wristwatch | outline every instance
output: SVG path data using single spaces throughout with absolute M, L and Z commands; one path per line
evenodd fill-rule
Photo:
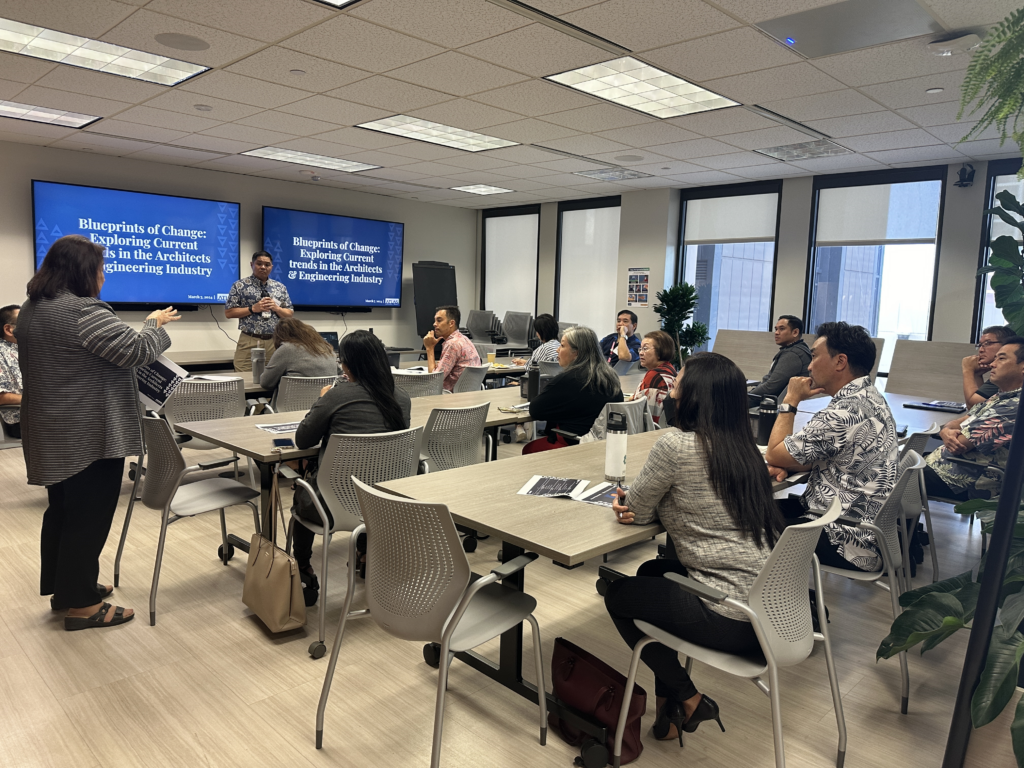
M 248 308 L 250 315 L 254 315 L 255 314 L 253 311 L 252 305 L 249 305 Z
M 797 406 L 792 405 L 784 403 L 778 406 L 778 413 L 791 413 L 795 414 L 799 412 Z

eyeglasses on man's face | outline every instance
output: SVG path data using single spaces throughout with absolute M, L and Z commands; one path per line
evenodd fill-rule
M 975 346 L 979 350 L 993 346 L 1001 346 L 1001 342 L 990 340 L 978 342 Z

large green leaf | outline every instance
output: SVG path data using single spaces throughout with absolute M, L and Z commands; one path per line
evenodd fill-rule
M 1018 703 L 1015 712 L 1014 718 L 1010 728 L 1012 744 L 1017 763 L 1019 768 L 1024 768 L 1024 697 Z
M 987 510 L 996 510 L 998 506 L 998 500 L 982 499 L 974 499 L 954 505 L 954 511 L 962 515 L 976 514 L 980 511 Z
M 989 723 L 999 715 L 1011 698 L 1015 689 L 1021 656 L 1024 655 L 1024 635 L 1018 632 L 1007 635 L 999 628 L 993 632 L 985 667 L 971 702 L 972 720 L 975 728 L 979 728 Z
M 1024 218 L 1024 208 L 1009 190 L 1003 190 L 995 196 L 1003 208 L 1016 213 Z
M 1024 223 L 1011 215 L 1008 211 L 1001 207 L 996 207 L 988 210 L 988 213 L 998 216 L 1001 219 L 1007 224 L 1023 231 L 1024 231 Z
M 886 638 L 884 638 L 876 652 L 876 659 L 890 658 L 928 640 L 928 646 L 925 650 L 932 648 L 965 626 L 963 604 L 952 594 L 935 592 L 925 595 L 915 603 L 911 609 L 905 611 L 895 619 Z
M 990 245 L 993 254 L 997 255 L 1019 265 L 1023 263 L 1021 256 L 1020 246 L 1015 238 L 1008 235 L 1002 235 L 991 241 Z
M 972 571 L 968 571 L 958 575 L 932 583 L 923 586 L 903 593 L 899 598 L 899 603 L 904 608 L 911 606 L 926 595 L 936 592 L 953 593 L 972 581 Z
M 998 618 L 1005 632 L 1015 631 L 1024 619 L 1024 594 L 1018 593 L 1008 596 L 1003 603 L 999 613 Z

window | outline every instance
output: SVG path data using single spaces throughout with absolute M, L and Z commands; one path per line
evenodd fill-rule
M 540 206 L 521 207 L 489 210 L 483 213 L 483 284 L 480 308 L 491 310 L 500 321 L 510 311 L 535 313 L 536 307 Z
M 619 244 L 620 197 L 559 203 L 559 229 L 556 304 L 556 317 L 561 321 L 589 326 L 601 337 L 614 330 L 615 314 L 620 308 L 616 306 Z
M 809 333 L 821 323 L 840 320 L 865 327 L 871 336 L 886 339 L 878 372 L 887 374 L 897 339 L 929 339 L 936 267 L 936 244 L 945 166 L 884 174 L 857 175 L 854 179 L 831 177 L 815 179 L 818 187 L 815 239 L 809 286 Z M 851 186 L 851 180 L 893 178 L 893 182 Z
M 708 325 L 711 349 L 719 329 L 765 331 L 770 329 L 775 265 L 776 228 L 779 200 L 779 185 L 775 183 L 727 188 L 728 197 L 705 190 L 694 190 L 693 197 L 688 199 L 684 191 L 685 206 L 683 232 L 683 279 L 697 288 L 699 298 L 694 320 Z M 742 191 L 772 190 L 751 194 L 736 194 Z
M 1020 166 L 1020 159 L 1005 161 L 992 161 L 989 165 L 989 195 L 986 208 L 999 205 L 995 196 L 1006 189 L 1019 201 L 1024 201 L 1024 181 L 1017 181 L 1017 171 Z M 977 328 L 977 336 L 986 327 L 1005 324 L 1005 319 L 1000 309 L 996 308 L 994 294 L 989 284 L 990 275 L 986 274 L 983 279 L 982 288 L 980 322 Z M 983 264 L 987 263 L 990 252 L 989 244 L 993 239 L 1008 234 L 1021 243 L 1022 235 L 1020 230 L 1007 224 L 995 216 L 987 216 L 988 227 L 983 245 Z

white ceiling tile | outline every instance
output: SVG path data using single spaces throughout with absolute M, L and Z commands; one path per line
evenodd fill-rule
M 229 155 L 218 159 L 201 163 L 196 166 L 221 170 L 226 170 L 238 173 L 250 173 L 280 167 L 280 163 L 262 158 L 240 155 Z
M 166 128 L 139 124 L 113 119 L 104 119 L 85 128 L 86 131 L 119 137 L 130 138 L 159 143 L 173 143 L 189 135 L 187 132 L 172 130 Z
M 276 146 L 287 149 L 292 149 L 313 154 L 317 154 L 327 156 L 342 157 L 364 151 L 364 148 L 348 146 L 315 138 L 301 137 L 282 142 Z
M 457 200 L 467 199 L 467 193 L 446 189 L 442 190 L 422 190 L 410 193 L 404 197 L 407 199 L 416 200 L 427 202 L 435 202 Z
M 935 145 L 942 142 L 923 129 L 916 128 L 908 130 L 843 138 L 841 144 L 858 152 L 865 152 Z
M 79 130 L 10 118 L 0 118 L 0 131 L 13 136 L 23 135 L 29 135 L 50 141 L 80 134 Z
M 733 134 L 723 137 L 722 141 L 744 149 L 753 150 L 805 142 L 815 140 L 806 134 L 782 125 L 749 132 Z
M 560 159 L 562 155 L 530 146 L 515 146 L 492 150 L 488 150 L 485 156 L 525 164 L 537 163 Z
M 911 122 L 891 111 L 882 111 L 865 114 L 811 121 L 805 121 L 805 125 L 833 137 L 839 138 L 872 133 L 876 133 L 909 129 L 915 127 Z
M 504 177 L 499 177 L 503 179 L 496 185 L 508 188 L 512 188 L 517 191 L 531 192 L 542 192 L 550 188 L 550 185 L 542 183 L 541 180 L 523 179 Z
M 689 131 L 664 121 L 654 120 L 649 122 L 627 127 L 600 132 L 601 137 L 635 147 L 646 147 L 661 144 L 672 143 L 702 137 L 697 133 Z
M 844 83 L 853 87 L 905 79 L 918 76 L 928 76 L 966 68 L 970 58 L 966 55 L 942 57 L 933 55 L 926 47 L 929 40 L 914 38 L 897 42 L 815 59 L 812 65 Z
M 952 124 L 958 121 L 957 117 L 960 106 L 958 100 L 923 106 L 910 107 L 898 110 L 898 114 L 923 127 L 938 126 Z M 966 109 L 962 119 L 966 123 L 972 119 Z M 982 112 L 977 112 L 974 117 L 979 117 Z
M 261 111 L 259 107 L 242 104 L 235 102 L 198 94 L 188 91 L 174 89 L 167 91 L 161 95 L 147 101 L 144 106 L 196 116 L 220 122 L 229 122 L 256 114 Z M 195 109 L 197 104 L 213 108 L 208 111 Z
M 467 169 L 470 170 L 490 170 L 506 167 L 513 164 L 506 160 L 501 160 L 486 156 L 486 153 L 462 153 L 462 155 L 443 160 L 445 164 Z
M 685 160 L 722 154 L 735 153 L 735 147 L 710 138 L 705 138 L 651 147 L 650 149 L 659 154 L 676 159 Z
M 168 89 L 164 86 L 140 81 L 111 74 L 68 66 L 57 66 L 36 81 L 36 85 L 66 91 L 105 98 L 124 102 L 137 103 L 161 94 L 167 93 Z M 1 60 L 0 71 L 5 71 Z
M 750 151 L 748 152 L 734 152 L 727 154 L 702 157 L 693 161 L 698 165 L 718 170 L 730 170 L 734 168 L 747 167 L 764 164 L 771 164 L 779 162 L 776 159 Z
M 76 0 L 70 3 L 59 0 L 31 0 L 31 2 L 19 2 L 15 0 L 8 0 L 0 5 L 0 17 L 8 18 L 28 24 L 40 26 L 90 38 L 96 38 L 123 20 L 137 9 L 112 0 Z
M 446 165 L 440 163 L 425 161 L 427 162 L 415 162 L 402 165 L 403 170 L 424 175 L 428 177 L 445 177 L 458 174 L 465 171 L 465 169 Z
M 419 164 L 415 159 L 391 153 L 388 151 L 370 150 L 349 151 L 343 154 L 337 151 L 329 154 L 335 157 L 343 157 L 357 162 L 385 167 L 411 166 Z M 428 175 L 428 171 L 422 169 L 418 170 L 414 168 L 412 172 Z
M 663 161 L 653 162 L 646 164 L 629 165 L 630 169 L 658 176 L 673 175 L 695 172 L 700 172 L 707 169 L 697 164 L 676 160 L 665 160 Z
M 926 0 L 926 3 L 936 15 L 952 29 L 959 29 L 991 24 L 1001 21 L 1019 8 L 1020 4 L 1018 0 Z
M 552 140 L 578 135 L 578 131 L 537 119 L 529 118 L 489 127 L 486 132 L 490 135 L 524 144 L 537 143 L 545 143 Z
M 957 145 L 957 150 L 968 157 L 976 157 L 997 155 L 1010 156 L 1020 156 L 1021 151 L 1012 139 L 1008 137 L 1004 144 L 997 139 L 993 139 L 967 142 Z
M 538 178 L 538 181 L 554 186 L 559 186 L 559 187 L 584 185 L 589 182 L 595 181 L 586 177 L 577 176 L 573 173 L 548 173 L 547 175 Z
M 8 80 L 0 80 L 0 99 L 7 100 L 15 100 L 16 95 L 27 87 L 25 83 Z
M 442 188 L 446 189 L 458 186 L 464 186 L 457 178 L 453 178 L 458 174 L 453 174 L 450 176 L 427 176 L 415 182 L 424 186 L 436 188 Z
M 185 19 L 214 28 L 266 42 L 272 42 L 332 16 L 332 12 L 328 7 L 310 4 L 297 0 L 274 0 L 268 3 L 260 3 L 256 9 L 249 0 L 218 0 L 212 3 L 207 0 L 151 0 L 146 6 L 147 10 Z
M 158 127 L 169 128 L 191 133 L 213 128 L 219 125 L 219 121 L 191 115 L 187 115 L 153 108 L 146 106 L 137 106 L 118 114 L 118 119 Z
M 753 23 L 781 17 L 833 4 L 842 0 L 716 0 L 716 4 L 724 10 L 746 21 Z
M 5 80 L 27 83 L 33 83 L 59 66 L 50 62 L 5 52 L 0 52 L 0 72 Z
M 589 158 L 619 166 L 628 167 L 639 170 L 648 167 L 670 166 L 671 164 L 680 162 L 647 150 L 630 149 L 606 153 L 590 154 Z M 669 172 L 662 171 L 661 176 Z M 619 159 L 621 158 L 637 158 L 635 159 Z M 681 170 L 675 172 L 685 172 Z
M 267 108 L 275 108 L 308 97 L 308 93 L 299 89 L 291 88 L 225 71 L 212 71 L 189 81 L 178 87 L 183 90 L 220 98 L 230 101 Z
M 449 175 L 449 177 L 459 182 L 456 186 L 464 186 L 478 184 L 483 184 L 507 188 L 511 188 L 504 184 L 507 177 L 504 177 L 491 172 L 481 171 L 467 171 L 462 173 Z
M 387 152 L 402 156 L 426 161 L 441 160 L 447 162 L 448 158 L 471 156 L 477 156 L 472 153 L 431 143 L 418 141 L 405 141 L 386 148 Z
M 628 152 L 629 146 L 593 135 L 584 134 L 577 136 L 547 141 L 542 146 L 578 155 L 587 155 L 620 151 Z
M 643 58 L 655 65 L 692 82 L 698 82 L 800 62 L 802 57 L 748 26 L 644 52 Z
M 43 146 L 47 145 L 51 145 L 57 142 L 58 138 L 54 136 L 20 133 L 15 133 L 0 129 L 0 142 L 18 143 Z M 21 122 L 23 121 L 9 120 L 4 119 L 0 124 L 5 128 L 12 122 Z M 76 129 L 64 129 L 65 132 L 60 135 L 67 135 L 66 130 L 74 131 Z M 36 124 L 42 127 L 52 127 L 41 124 Z
M 351 127 L 346 127 L 318 134 L 315 138 L 350 146 L 361 147 L 367 149 L 376 149 L 408 143 L 404 138 L 369 130 Z
M 88 95 L 83 95 L 71 92 L 45 88 L 38 85 L 30 85 L 19 93 L 18 97 L 22 103 L 98 116 L 108 116 L 119 112 L 131 106 L 131 104 Z
M 800 122 L 812 120 L 863 114 L 878 111 L 883 111 L 885 107 L 853 89 L 843 89 L 843 90 L 776 101 L 761 101 L 760 105 L 781 115 Z
M 598 104 L 597 100 L 572 89 L 543 80 L 529 80 L 523 82 L 473 95 L 473 100 L 478 101 L 515 112 L 519 114 L 535 117 Z
M 845 170 L 853 168 L 859 168 L 872 165 L 881 166 L 878 162 L 865 155 L 852 154 L 838 156 L 792 161 L 789 164 L 807 171 L 819 172 Z
M 177 145 L 227 154 L 240 153 L 264 146 L 260 143 L 239 141 L 202 134 L 191 134 L 171 142 Z
M 280 162 L 273 168 L 268 170 L 254 171 L 252 175 L 264 178 L 268 178 L 275 179 L 297 183 L 314 183 L 309 174 L 303 174 L 302 170 L 311 171 L 316 171 L 320 170 L 313 167 L 305 167 L 295 164 Z
M 288 105 L 287 112 L 302 116 L 325 121 L 332 124 L 349 126 L 390 116 L 390 112 L 333 98 L 323 95 L 315 95 L 308 98 Z M 330 126 L 326 124 L 322 130 L 329 130 Z
M 503 202 L 508 203 L 522 202 L 529 203 L 540 199 L 539 195 L 523 192 L 512 192 L 492 196 L 489 198 L 497 203 Z
M 806 170 L 780 162 L 774 162 L 770 164 L 732 168 L 729 172 L 743 178 L 750 179 L 776 178 L 785 176 L 804 175 L 808 175 Z
M 865 86 L 859 90 L 889 108 L 896 109 L 933 104 L 949 101 L 960 101 L 960 88 L 964 75 L 964 71 L 955 71 L 930 76 L 906 79 L 888 83 Z M 941 94 L 927 94 L 925 90 L 939 87 L 944 89 Z
M 311 29 L 296 35 L 281 43 L 282 46 L 333 61 L 373 72 L 384 72 L 441 53 L 443 49 L 431 44 L 367 22 L 346 14 L 342 14 Z
M 584 132 L 593 132 L 610 130 L 649 122 L 650 117 L 629 109 L 611 104 L 598 104 L 593 106 L 569 110 L 544 116 L 544 121 L 553 123 Z
M 735 175 L 719 171 L 701 171 L 703 172 L 689 173 L 672 176 L 670 180 L 691 184 L 721 184 L 737 182 L 742 180 Z
M 571 158 L 567 158 L 560 160 L 555 160 L 538 164 L 535 167 L 544 168 L 553 173 L 574 173 L 580 171 L 594 170 L 607 167 L 605 164 L 601 163 L 588 162 Z
M 449 51 L 440 55 L 388 72 L 391 77 L 454 95 L 465 96 L 483 91 L 490 90 L 524 80 L 524 76 L 507 69 L 475 59 L 455 51 Z
M 566 21 L 635 51 L 641 51 L 681 41 L 705 36 L 740 26 L 740 22 L 699 0 L 646 0 L 642 4 L 631 0 L 610 0 L 563 16 Z
M 420 179 L 428 177 L 425 174 L 408 171 L 403 168 L 392 168 L 383 167 L 371 170 L 374 177 L 397 181 L 416 182 Z
M 663 122 L 675 125 L 702 136 L 713 137 L 779 126 L 779 122 L 764 117 L 742 107 L 732 107 L 673 118 Z
M 977 124 L 974 122 L 964 122 L 941 126 L 935 126 L 927 128 L 928 133 L 948 144 L 957 144 Z M 972 137 L 972 141 L 978 141 L 990 139 L 999 139 L 998 129 L 993 124 L 977 135 Z
M 465 99 L 458 99 L 419 109 L 408 114 L 419 118 L 467 130 L 476 131 L 487 127 L 516 120 L 521 116 L 514 113 L 488 105 Z
M 447 94 L 383 76 L 377 75 L 328 92 L 329 96 L 386 110 L 394 114 L 407 114 L 411 111 L 446 101 L 453 97 Z
M 962 160 L 964 156 L 944 144 L 935 146 L 910 148 L 891 150 L 869 153 L 864 156 L 881 163 L 888 164 L 922 161 L 948 162 L 955 160 Z M 803 167 L 806 163 L 800 163 Z
M 360 4 L 353 8 L 351 15 L 360 17 L 370 22 L 402 32 L 447 48 L 456 48 L 530 24 L 529 18 L 489 3 L 482 3 L 477 0 L 376 0 L 372 2 Z
M 265 49 L 231 65 L 227 71 L 315 93 L 328 91 L 368 77 L 369 72 L 322 59 L 289 49 L 276 46 Z M 300 70 L 305 74 L 293 74 L 291 70 Z
M 134 159 L 141 159 L 179 165 L 189 165 L 216 159 L 223 156 L 214 153 L 191 149 L 165 146 L 158 146 L 153 148 L 128 155 Z
M 669 177 L 650 177 L 652 178 L 630 179 L 625 179 L 617 183 L 623 186 L 634 189 L 649 189 L 669 187 L 672 188 L 677 188 L 681 185 L 678 180 L 667 178 Z M 586 189 L 590 190 L 591 186 Z
M 837 90 L 844 88 L 840 82 L 816 69 L 810 63 L 803 62 L 774 68 L 706 81 L 700 85 L 741 103 L 756 104 Z
M 539 181 L 543 180 L 536 177 L 542 177 L 550 172 L 550 170 L 531 165 L 513 165 L 495 169 L 495 173 L 505 176 L 518 179 L 532 179 L 536 178 Z
M 157 145 L 151 143 L 129 139 L 109 137 L 83 131 L 77 131 L 73 135 L 61 140 L 60 147 L 72 149 L 88 149 L 99 152 L 121 155 L 152 148 Z
M 203 135 L 229 139 L 242 142 L 253 143 L 259 146 L 271 146 L 294 138 L 293 136 L 273 131 L 230 123 L 226 123 L 203 131 Z
M 291 134 L 297 136 L 309 136 L 322 133 L 333 125 L 323 121 L 290 114 L 280 111 L 270 110 L 236 121 L 239 125 L 246 125 Z
M 506 68 L 536 76 L 545 76 L 608 60 L 616 57 L 605 50 L 589 44 L 544 25 L 537 23 L 461 48 L 461 52 Z
M 146 9 L 139 9 L 125 20 L 101 36 L 101 40 L 193 63 L 211 67 L 221 66 L 250 54 L 263 47 L 262 42 L 150 11 Z M 196 37 L 208 43 L 210 47 L 204 50 L 184 51 L 163 45 L 156 41 L 155 36 L 166 33 L 177 33 Z

